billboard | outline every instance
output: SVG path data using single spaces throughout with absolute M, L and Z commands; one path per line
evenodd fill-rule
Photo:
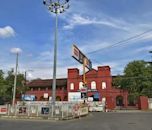
M 77 101 L 81 101 L 81 92 L 69 92 L 68 95 L 68 101 L 72 101 L 70 102 Z
M 72 57 L 73 57 L 77 60 L 79 61 L 79 59 L 80 55 L 79 57 L 80 52 L 78 48 L 74 45 L 72 47 Z
M 80 51 L 76 45 L 73 45 L 72 48 L 72 57 L 76 59 L 79 63 L 84 64 L 85 64 L 85 65 L 90 71 L 92 68 L 92 64 L 90 60 Z
M 22 97 L 21 97 L 23 101 L 35 101 L 36 98 L 35 95 L 28 95 L 22 94 Z

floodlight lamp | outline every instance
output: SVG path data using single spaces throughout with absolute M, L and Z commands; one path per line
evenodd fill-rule
M 52 8 L 50 7 L 47 8 L 52 12 Z
M 66 8 L 67 9 L 69 9 L 70 5 L 68 4 Z
M 60 13 L 63 13 L 64 11 L 65 10 L 60 10 Z
M 60 4 L 56 2 L 55 5 L 56 6 L 58 6 Z
M 46 0 L 43 0 L 43 4 L 46 5 Z

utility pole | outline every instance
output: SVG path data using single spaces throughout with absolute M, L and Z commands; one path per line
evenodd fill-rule
M 65 10 L 69 8 L 69 0 L 43 0 L 43 4 L 47 6 L 47 7 L 50 12 L 55 14 L 56 15 L 55 20 L 55 31 L 54 46 L 54 58 L 53 73 L 53 78 L 52 93 L 52 104 L 54 107 L 56 100 L 56 72 L 57 68 L 56 70 L 57 66 L 57 49 L 58 37 L 57 33 L 58 35 L 58 14 L 60 14 L 64 12 L 65 12 Z
M 16 63 L 15 72 L 14 83 L 13 96 L 12 104 L 14 107 L 15 103 L 16 91 L 17 77 L 17 73 L 18 69 L 17 71 L 18 67 L 18 59 L 19 53 L 17 51 L 16 56 Z
M 13 95 L 12 103 L 13 107 L 15 106 L 15 102 L 16 92 L 17 78 L 18 66 L 18 61 L 19 53 L 20 53 L 23 51 L 19 48 L 13 48 L 9 51 L 11 51 L 11 53 L 16 54 L 16 64 L 14 78 L 14 82 Z

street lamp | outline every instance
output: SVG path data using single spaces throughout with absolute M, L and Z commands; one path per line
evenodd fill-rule
M 17 77 L 17 73 L 18 69 L 17 71 L 18 67 L 18 61 L 19 53 L 20 53 L 23 51 L 19 48 L 13 48 L 11 49 L 11 53 L 17 54 L 16 55 L 16 62 L 15 73 L 14 82 L 13 95 L 12 105 L 14 106 L 15 104 L 16 91 Z
M 26 86 L 27 78 L 27 72 L 33 72 L 33 70 L 25 70 L 25 75 L 24 73 L 25 78 L 24 76 L 25 80 L 25 84 Z
M 150 62 L 152 65 L 152 55 L 151 56 L 151 62 Z M 152 51 L 149 51 L 150 54 L 152 54 L 152 52 Z
M 50 12 L 54 13 L 56 15 L 55 24 L 55 32 L 54 47 L 54 58 L 53 73 L 53 80 L 52 95 L 52 103 L 54 106 L 56 99 L 56 72 L 57 56 L 57 41 L 58 43 L 57 36 L 58 20 L 58 14 L 65 12 L 67 8 L 68 10 L 69 6 L 69 0 L 43 0 L 43 4 L 46 5 L 46 6 Z

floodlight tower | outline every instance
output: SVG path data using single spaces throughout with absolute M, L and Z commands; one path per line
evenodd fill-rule
M 54 58 L 53 73 L 53 83 L 52 87 L 53 85 L 52 90 L 52 104 L 55 104 L 56 98 L 56 73 L 57 57 L 57 50 L 58 36 L 57 37 L 58 33 L 57 35 L 58 31 L 57 33 L 58 27 L 58 14 L 64 13 L 66 10 L 67 9 L 69 8 L 69 0 L 43 0 L 43 4 L 46 5 L 46 6 L 50 12 L 55 14 L 56 15 L 55 20 L 55 32 L 54 47 Z

